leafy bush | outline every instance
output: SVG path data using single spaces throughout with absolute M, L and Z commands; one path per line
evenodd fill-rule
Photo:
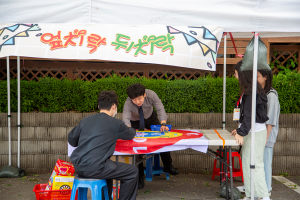
M 128 77 L 122 78 L 115 76 L 101 79 L 91 82 L 78 80 L 72 81 L 65 79 L 61 81 L 54 78 L 43 78 L 39 82 L 22 80 L 21 83 L 21 112 L 30 112 L 34 111 L 51 112 L 62 112 L 71 110 L 81 112 L 92 112 L 97 110 L 97 97 L 101 90 L 115 90 L 119 98 L 120 104 L 118 108 L 118 112 L 122 112 L 125 101 L 127 97 L 126 90 L 128 86 L 134 83 L 141 83 L 148 89 L 155 91 L 161 99 L 168 113 L 183 113 L 187 112 L 194 113 L 205 113 L 210 112 L 221 113 L 223 108 L 223 78 L 214 78 L 210 76 L 196 80 L 172 80 L 137 78 L 130 78 Z M 300 97 L 300 74 L 295 72 L 289 72 L 289 74 L 274 76 L 273 86 L 279 92 L 279 99 L 281 106 L 281 113 L 300 113 Z M 226 112 L 231 113 L 238 96 L 239 96 L 239 89 L 238 80 L 233 77 L 226 78 Z M 7 81 L 0 81 L 0 112 L 7 112 Z M 17 112 L 17 80 L 11 79 L 11 108 L 12 112 Z

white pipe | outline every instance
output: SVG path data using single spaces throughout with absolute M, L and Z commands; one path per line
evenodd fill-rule
M 11 116 L 10 99 L 10 71 L 9 60 L 9 56 L 7 56 L 7 90 L 8 106 L 8 140 L 9 156 L 9 166 L 11 166 Z
M 226 116 L 226 55 L 227 39 L 227 34 L 225 34 L 224 37 L 224 56 L 223 73 L 223 130 L 225 130 Z
M 20 109 L 21 111 L 20 102 L 21 101 L 20 94 L 20 80 L 21 82 L 20 75 L 20 58 L 21 57 L 17 56 L 17 73 L 18 89 L 18 124 L 17 122 L 18 128 L 18 168 L 20 168 L 20 123 L 21 125 L 20 120 Z
M 251 129 L 251 159 L 250 163 L 251 177 L 251 200 L 254 200 L 254 184 L 255 164 L 255 129 L 256 109 L 256 102 L 257 82 L 257 67 L 258 47 L 258 35 L 255 31 L 254 49 L 253 66 L 253 78 L 252 97 L 252 102 Z

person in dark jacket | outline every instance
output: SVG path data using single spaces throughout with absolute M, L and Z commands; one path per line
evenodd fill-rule
M 242 152 L 242 156 L 243 172 L 246 197 L 247 200 L 250 196 L 250 182 L 251 178 L 250 173 L 250 165 L 251 143 L 251 120 L 252 98 L 252 94 L 253 70 L 248 70 L 246 71 L 238 71 L 238 77 L 242 93 L 243 93 L 242 97 L 239 102 L 240 106 L 239 128 L 232 132 L 236 140 L 239 145 L 243 145 Z M 264 150 L 266 142 L 267 136 L 267 131 L 265 122 L 269 120 L 267 113 L 267 104 L 268 98 L 259 82 L 257 82 L 256 106 L 255 127 L 255 175 L 254 179 L 255 183 L 254 193 L 255 197 L 261 197 L 265 200 L 269 200 L 269 195 L 265 178 L 264 165 L 263 159 L 264 155 Z
M 107 181 L 109 197 L 111 198 L 113 179 L 119 180 L 121 181 L 120 192 L 120 199 L 125 200 L 132 200 L 136 199 L 138 184 L 138 170 L 136 166 L 118 162 L 114 162 L 109 158 L 114 154 L 116 143 L 118 139 L 126 140 L 130 140 L 134 138 L 136 133 L 134 129 L 127 126 L 120 120 L 113 117 L 117 112 L 118 98 L 114 91 L 102 91 L 98 97 L 98 106 L 100 113 L 86 117 L 87 118 L 82 119 L 78 125 L 72 129 L 68 136 L 68 141 L 71 146 L 77 147 L 73 152 L 70 158 L 79 177 L 87 178 L 104 179 Z

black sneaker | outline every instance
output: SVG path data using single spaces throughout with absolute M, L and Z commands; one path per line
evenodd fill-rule
M 144 178 L 145 177 L 140 177 L 139 180 L 138 185 L 138 189 L 143 189 L 145 185 Z
M 163 168 L 163 172 L 168 173 L 171 175 L 177 175 L 180 173 L 173 167 L 172 163 L 171 165 L 167 167 L 165 165 Z

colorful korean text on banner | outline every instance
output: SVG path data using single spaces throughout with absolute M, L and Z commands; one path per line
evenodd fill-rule
M 118 25 L 96 24 L 0 24 L 0 57 L 11 56 L 18 56 L 57 59 L 101 60 L 146 63 L 152 63 L 177 66 L 214 71 L 216 62 L 217 52 L 223 32 L 223 28 L 212 26 L 174 26 L 154 25 L 140 26 Z

